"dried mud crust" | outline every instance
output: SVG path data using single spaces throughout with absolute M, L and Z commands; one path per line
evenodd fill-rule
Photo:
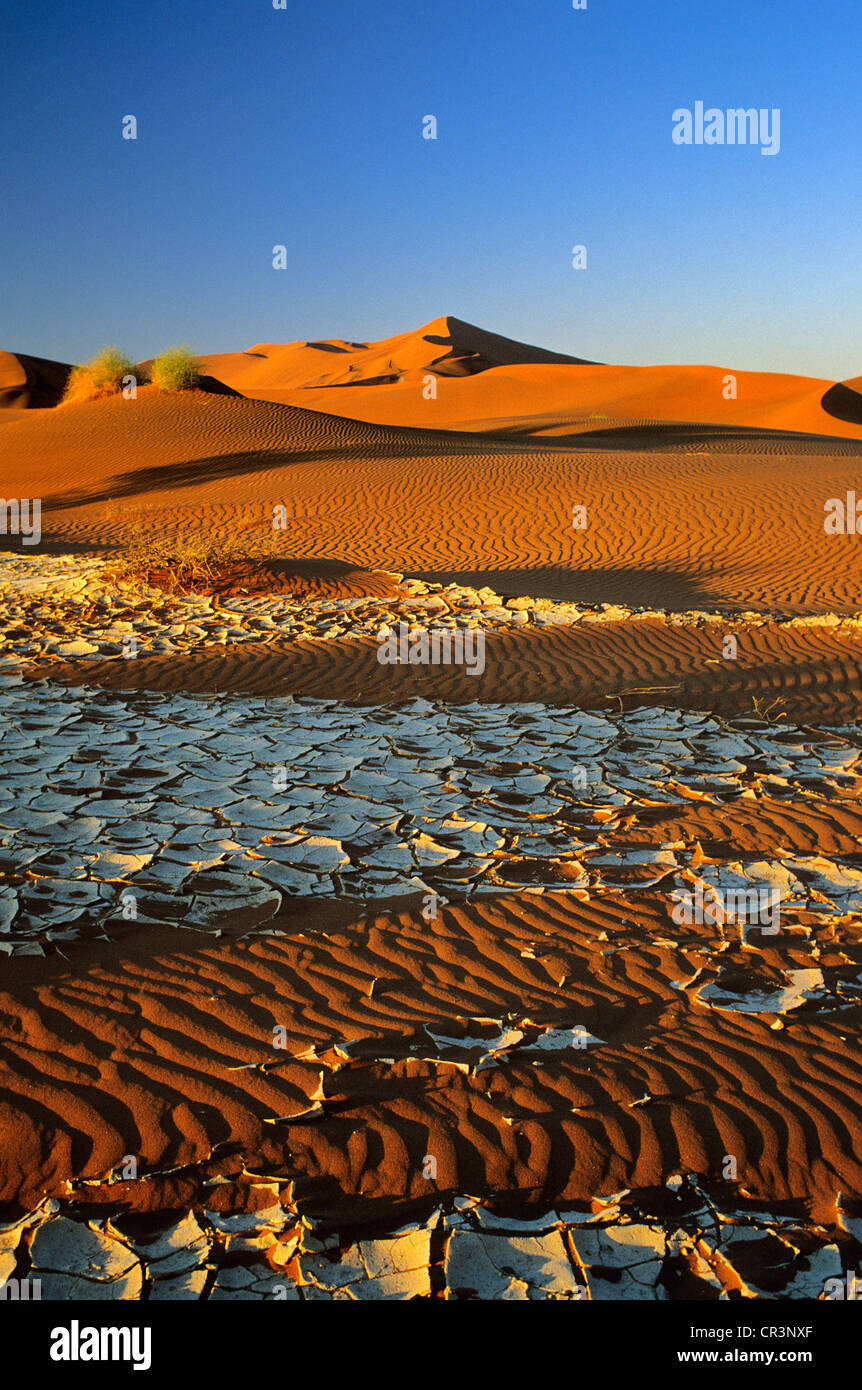
M 830 1226 L 817 1225 L 800 1210 L 767 1211 L 703 1184 L 695 1174 L 673 1176 L 663 1188 L 598 1199 L 578 1210 L 553 1210 L 526 1219 L 468 1197 L 455 1196 L 394 1231 L 380 1227 L 342 1234 L 298 1216 L 292 1206 L 289 1187 L 245 1173 L 209 1178 L 209 1195 L 193 1208 L 147 1219 L 116 1209 L 110 1216 L 55 1199 L 0 1227 L 0 1274 L 29 1283 L 46 1300 L 376 1301 L 422 1299 L 448 1300 L 687 1301 L 856 1298 L 855 1262 L 862 1248 L 859 1204 L 838 1199 Z
M 215 932 L 268 931 L 281 912 L 306 897 L 371 903 L 420 894 L 441 903 L 508 891 L 602 894 L 653 888 L 671 900 L 681 892 L 773 893 L 783 912 L 814 922 L 860 910 L 862 875 L 855 861 L 861 822 L 860 729 L 809 727 L 748 717 L 726 722 L 710 715 L 652 708 L 607 714 L 533 704 L 348 706 L 332 701 L 112 693 L 83 688 L 60 702 L 50 683 L 28 684 L 19 674 L 0 677 L 0 710 L 6 723 L 7 780 L 0 789 L 0 946 L 10 954 L 35 953 L 137 922 Z
M 14 634 L 0 677 L 8 776 L 0 795 L 0 910 L 8 979 L 0 1000 L 2 1271 L 44 1281 L 46 1297 L 509 1298 L 819 1297 L 858 1264 L 858 1079 L 852 1038 L 860 1015 L 859 726 L 718 715 L 746 687 L 819 712 L 854 708 L 855 621 L 739 622 L 741 666 L 706 658 L 726 624 L 714 615 L 609 619 L 607 611 L 539 631 L 542 608 L 491 608 L 500 595 L 478 592 L 468 620 L 502 626 L 524 612 L 533 631 L 492 634 L 511 649 L 478 703 L 411 700 L 374 706 L 289 698 L 273 695 L 271 659 L 311 651 L 318 681 L 355 646 L 328 625 L 304 645 L 242 640 L 268 696 L 144 692 L 126 696 L 96 686 L 106 671 L 187 674 L 193 653 L 101 661 L 92 610 L 70 637 L 97 650 L 51 654 L 53 673 L 81 682 L 60 699 L 54 681 L 31 682 Z M 629 705 L 653 693 L 623 685 L 608 709 L 587 711 L 557 686 L 554 704 L 490 698 L 520 681 L 529 644 L 541 644 L 534 677 L 556 682 L 547 654 L 576 651 L 595 667 L 616 651 L 615 682 L 654 649 L 667 670 L 683 653 L 695 691 L 723 672 L 711 712 Z M 695 925 L 674 915 L 682 893 L 777 893 L 782 929 L 773 937 L 734 914 Z M 380 598 L 395 619 L 436 594 L 422 583 Z M 220 645 L 196 663 L 203 688 L 236 657 Z M 232 606 L 241 626 L 259 613 L 244 597 Z M 144 618 L 162 633 L 171 611 Z

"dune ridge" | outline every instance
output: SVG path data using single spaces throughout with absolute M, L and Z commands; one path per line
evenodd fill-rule
M 255 344 L 244 350 L 200 355 L 208 388 L 377 424 L 497 434 L 515 438 L 569 438 L 609 430 L 653 431 L 670 425 L 707 426 L 730 431 L 765 430 L 862 439 L 862 377 L 838 382 L 795 374 L 739 370 L 728 365 L 653 365 L 605 364 L 525 344 L 445 314 L 415 330 L 370 343 L 339 339 Z M 57 405 L 70 367 L 43 359 L 5 353 L 0 354 L 0 402 L 7 424 L 22 409 Z M 147 373 L 152 367 L 152 358 L 137 364 Z

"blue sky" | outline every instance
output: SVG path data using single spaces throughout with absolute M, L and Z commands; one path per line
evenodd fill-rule
M 153 0 L 65 5 L 38 1 L 6 11 L 0 112 L 6 184 L 0 208 L 0 346 L 49 357 L 79 361 L 111 342 L 138 359 L 179 341 L 205 352 L 316 337 L 379 339 L 448 312 L 501 333 L 597 360 L 639 363 L 680 361 L 799 372 L 838 379 L 862 374 L 862 98 L 859 79 L 862 13 L 858 0 L 655 0 L 588 0 L 587 11 L 574 11 L 570 0 L 288 0 L 284 11 L 267 0 Z M 708 106 L 781 109 L 781 153 L 766 158 L 756 146 L 678 146 L 671 140 L 672 112 L 701 100 Z M 272 246 L 287 245 L 288 269 L 272 269 Z M 572 269 L 574 244 L 587 246 L 587 270 Z M 138 140 L 122 139 L 122 117 L 138 120 Z M 438 120 L 438 140 L 422 139 L 422 118 Z

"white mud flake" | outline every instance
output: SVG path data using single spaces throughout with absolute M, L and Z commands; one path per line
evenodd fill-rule
M 489 1300 L 579 1299 L 584 1296 L 583 1286 L 579 1285 L 560 1232 L 556 1231 L 540 1236 L 500 1235 L 456 1228 L 448 1238 L 444 1267 L 447 1299 L 470 1298 Z

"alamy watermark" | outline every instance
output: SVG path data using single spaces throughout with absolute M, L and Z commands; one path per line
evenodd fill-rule
M 398 625 L 397 631 L 387 627 L 382 628 L 378 634 L 377 661 L 382 664 L 425 665 L 460 665 L 465 667 L 466 675 L 480 676 L 485 670 L 485 633 L 483 629 L 469 628 L 460 630 L 442 629 L 410 629 L 407 623 L 402 621 Z
M 152 1363 L 152 1331 L 150 1327 L 82 1326 L 78 1319 L 72 1319 L 69 1326 L 60 1325 L 52 1329 L 49 1356 L 52 1361 L 118 1361 L 131 1362 L 133 1371 L 148 1370 Z
M 824 1296 L 827 1301 L 843 1300 L 852 1301 L 862 1301 L 862 1281 L 852 1270 L 848 1270 L 843 1278 L 834 1277 L 827 1279 L 824 1283 Z
M 41 499 L 8 499 L 0 498 L 0 535 L 12 534 L 21 536 L 23 545 L 38 545 L 41 539 Z
M 851 490 L 846 493 L 846 499 L 838 498 L 828 498 L 824 504 L 824 510 L 827 514 L 823 524 L 827 535 L 847 535 L 862 534 L 862 497 L 857 502 L 857 493 Z
M 674 902 L 672 917 L 676 925 L 721 925 L 735 923 L 761 928 L 765 934 L 774 935 L 780 931 L 780 890 L 768 887 L 728 888 L 722 890 L 715 886 L 698 884 L 694 893 L 676 888 L 671 895 Z
M 4 1280 L 0 1285 L 0 1301 L 36 1301 L 41 1300 L 41 1282 L 40 1278 L 32 1279 L 28 1277 L 20 1278 L 12 1278 Z
M 679 107 L 672 114 L 673 127 L 672 138 L 677 145 L 760 145 L 762 155 L 777 155 L 780 150 L 780 109 L 730 108 L 725 111 L 718 108 L 705 108 L 703 101 L 695 101 L 694 110 Z

